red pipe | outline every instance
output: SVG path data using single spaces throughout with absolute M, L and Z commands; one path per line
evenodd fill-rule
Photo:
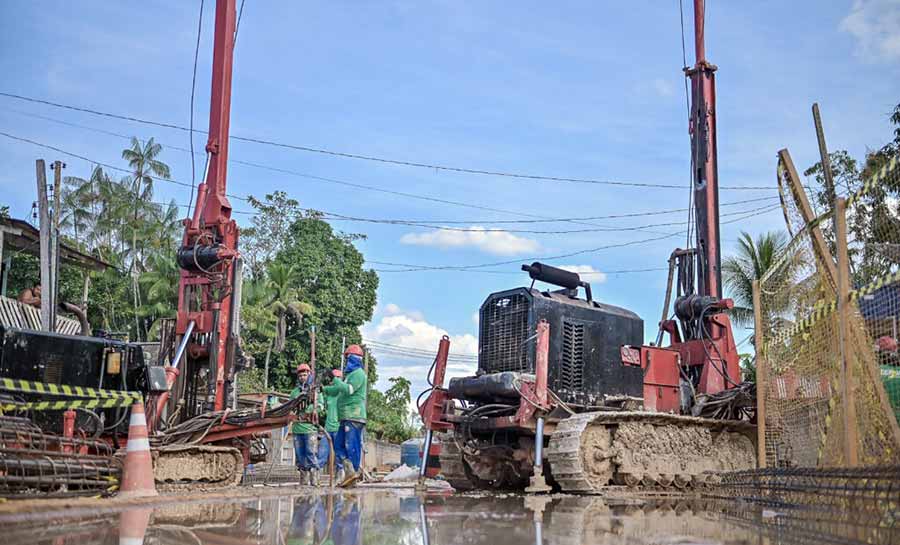
M 439 349 L 436 357 L 435 372 L 433 380 L 433 384 L 434 388 L 442 388 L 444 382 L 449 351 L 450 343 L 449 337 L 445 335 L 440 341 L 439 345 Z
M 548 401 L 548 395 L 547 391 L 548 379 L 549 341 L 550 328 L 549 323 L 545 320 L 541 320 L 537 326 L 536 354 L 535 363 L 535 395 L 540 405 L 546 406 Z

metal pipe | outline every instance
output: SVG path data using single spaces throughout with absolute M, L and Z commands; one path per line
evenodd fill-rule
M 426 513 L 425 515 L 424 505 L 420 498 L 420 521 L 423 540 L 423 545 L 430 545 L 429 533 L 428 531 Z
M 189 322 L 184 334 L 181 342 L 176 352 L 174 359 L 169 364 L 176 369 L 177 369 L 191 335 L 195 326 L 195 322 L 193 320 Z
M 535 458 L 534 471 L 535 475 L 542 474 L 543 443 L 544 433 L 544 418 L 540 416 L 537 420 L 535 436 Z
M 550 327 L 548 322 L 542 319 L 537 326 L 537 335 L 535 359 L 535 395 L 539 404 L 542 408 L 546 408 L 548 400 L 548 368 Z
M 423 444 L 423 453 L 421 462 L 420 466 L 419 477 L 420 480 L 424 480 L 426 476 L 428 458 L 432 443 L 433 439 L 433 431 L 430 429 L 426 430 L 425 438 Z

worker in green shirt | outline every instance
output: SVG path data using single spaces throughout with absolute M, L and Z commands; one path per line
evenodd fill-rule
M 366 423 L 367 377 L 363 367 L 363 349 L 356 344 L 348 346 L 344 353 L 346 363 L 343 372 L 343 378 L 336 378 L 332 384 L 324 389 L 326 394 L 339 393 L 337 404 L 340 423 L 335 439 L 335 457 L 341 461 L 345 476 L 340 485 L 349 486 L 359 478 L 363 448 L 363 434 Z
M 329 371 L 331 378 L 323 388 L 321 399 L 324 398 L 325 421 L 324 429 L 332 441 L 322 436 L 318 448 L 319 468 L 325 467 L 328 463 L 329 454 L 331 453 L 330 444 L 336 444 L 338 432 L 340 425 L 338 410 L 339 399 L 340 395 L 339 388 L 329 388 L 335 379 L 341 379 L 343 375 L 341 369 L 333 369 Z M 335 454 L 334 467 L 334 482 L 340 483 L 343 479 L 343 472 L 341 460 Z
M 314 420 L 316 412 L 316 404 L 310 403 L 292 426 L 296 467 L 301 474 L 300 481 L 301 486 L 308 484 L 314 486 L 318 485 L 318 471 L 319 467 L 316 455 L 316 436 L 317 426 Z M 291 399 L 298 397 L 303 391 L 310 391 L 312 385 L 311 368 L 307 363 L 301 363 L 297 369 L 298 386 L 291 392 Z

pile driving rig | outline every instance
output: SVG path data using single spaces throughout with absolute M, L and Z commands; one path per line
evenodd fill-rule
M 656 344 L 644 345 L 644 322 L 632 311 L 594 301 L 588 284 L 576 274 L 540 263 L 522 266 L 532 279 L 531 288 L 517 288 L 489 295 L 480 309 L 478 369 L 475 376 L 452 379 L 443 387 L 450 339 L 442 339 L 433 368 L 432 388 L 419 409 L 427 430 L 424 452 L 429 452 L 435 432 L 444 432 L 440 454 L 441 473 L 458 489 L 498 487 L 549 491 L 548 480 L 566 492 L 590 493 L 612 484 L 684 488 L 701 484 L 715 472 L 756 467 L 753 385 L 741 383 L 739 358 L 727 312 L 734 304 L 721 291 L 714 66 L 706 61 L 704 45 L 704 0 L 694 0 L 696 66 L 685 71 L 692 84 L 691 132 L 692 171 L 696 248 L 675 251 L 670 258 L 669 286 Z M 677 273 L 674 320 L 668 318 L 671 287 Z M 534 289 L 534 280 L 561 287 L 555 291 Z M 659 346 L 668 332 L 669 346 Z M 578 298 L 579 287 L 585 290 L 585 298 Z
M 254 439 L 297 419 L 309 403 L 314 403 L 314 390 L 305 391 L 296 399 L 267 411 L 264 402 L 260 410 L 233 410 L 235 374 L 252 363 L 240 350 L 241 259 L 238 250 L 238 230 L 226 192 L 233 50 L 237 14 L 235 0 L 216 1 L 210 118 L 205 167 L 191 218 L 185 219 L 183 240 L 177 256 L 180 273 L 177 316 L 171 345 L 161 347 L 161 353 L 172 355 L 163 366 L 147 361 L 139 344 L 85 336 L 66 336 L 49 332 L 0 327 L 0 377 L 48 384 L 138 392 L 144 397 L 157 486 L 167 489 L 228 486 L 239 482 L 246 464 L 264 457 L 265 453 L 254 449 Z M 120 447 L 128 433 L 128 407 L 83 411 L 47 411 L 34 417 L 44 430 L 101 438 Z M 18 403 L 55 399 L 43 389 L 4 400 Z

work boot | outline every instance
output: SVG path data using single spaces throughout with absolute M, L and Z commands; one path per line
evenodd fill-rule
M 312 486 L 317 487 L 319 483 L 319 473 L 318 469 L 311 469 L 309 472 L 309 485 Z
M 348 460 L 346 466 L 344 466 L 344 478 L 340 482 L 340 487 L 347 487 L 351 486 L 357 482 L 360 476 L 355 470 Z
M 339 484 L 343 481 L 344 477 L 344 472 L 343 468 L 340 468 L 335 470 L 335 474 L 333 480 L 334 484 Z
M 299 469 L 300 474 L 299 481 L 299 485 L 302 486 L 306 486 L 308 483 L 308 472 L 304 469 Z

